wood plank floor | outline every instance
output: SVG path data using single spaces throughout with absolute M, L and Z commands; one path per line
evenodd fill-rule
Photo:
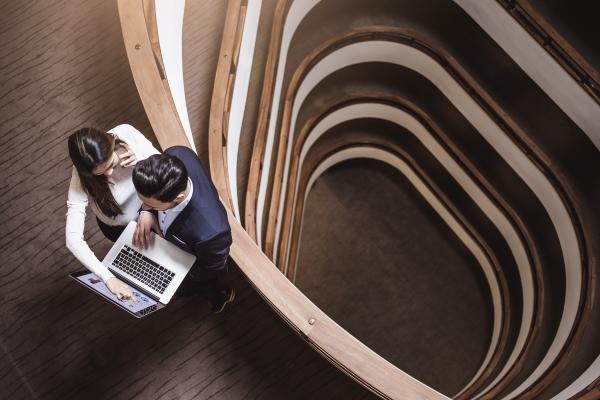
M 91 124 L 106 129 L 120 123 L 131 123 L 149 136 L 153 136 L 135 89 L 123 48 L 115 1 L 89 0 L 50 0 L 43 2 L 2 1 L 0 32 L 0 169 L 0 209 L 2 221 L 0 248 L 0 398 L 13 399 L 319 399 L 360 399 L 374 397 L 325 361 L 290 331 L 235 271 L 231 277 L 240 294 L 226 314 L 214 316 L 199 298 L 175 299 L 166 310 L 142 320 L 135 320 L 71 281 L 66 274 L 82 268 L 64 247 L 65 204 L 70 171 L 65 138 L 76 128 Z M 191 1 L 187 5 L 184 39 L 185 45 L 186 90 L 193 130 L 201 155 L 207 154 L 205 136 L 212 85 L 226 2 L 222 0 Z M 109 246 L 89 217 L 87 235 L 90 245 L 101 255 Z

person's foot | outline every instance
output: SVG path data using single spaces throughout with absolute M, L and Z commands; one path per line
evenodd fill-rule
M 219 299 L 212 305 L 212 309 L 213 313 L 218 313 L 222 312 L 227 304 L 232 302 L 235 298 L 235 289 L 230 287 L 223 289 L 219 292 Z

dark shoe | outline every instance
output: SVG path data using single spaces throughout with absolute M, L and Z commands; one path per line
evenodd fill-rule
M 219 291 L 219 298 L 212 306 L 212 313 L 218 313 L 222 312 L 227 304 L 232 302 L 235 298 L 235 288 L 227 288 Z

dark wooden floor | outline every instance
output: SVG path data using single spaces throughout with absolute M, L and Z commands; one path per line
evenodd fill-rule
M 237 273 L 231 274 L 240 296 L 225 315 L 214 316 L 198 298 L 175 299 L 167 309 L 142 320 L 136 320 L 72 282 L 66 274 L 82 268 L 64 247 L 65 202 L 71 166 L 66 151 L 66 135 L 82 125 L 94 125 L 107 129 L 119 123 L 131 123 L 149 136 L 153 136 L 132 80 L 121 39 L 115 1 L 91 0 L 50 0 L 43 2 L 3 1 L 1 5 L 0 48 L 1 95 L 0 100 L 0 209 L 3 227 L 0 242 L 0 398 L 13 399 L 308 399 L 359 399 L 373 396 L 324 361 L 284 325 Z M 205 136 L 212 85 L 226 2 L 222 0 L 188 1 L 184 35 L 185 47 L 186 88 L 193 130 L 201 156 L 206 154 Z M 90 244 L 100 255 L 110 246 L 89 218 L 87 236 Z

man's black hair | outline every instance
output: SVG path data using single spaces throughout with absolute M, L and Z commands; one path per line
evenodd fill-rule
M 134 168 L 132 175 L 133 183 L 138 193 L 145 197 L 157 199 L 162 202 L 172 202 L 178 194 L 185 191 L 187 187 L 188 175 L 186 168 L 182 161 L 175 157 L 167 154 L 153 155 L 144 160 L 138 161 Z

